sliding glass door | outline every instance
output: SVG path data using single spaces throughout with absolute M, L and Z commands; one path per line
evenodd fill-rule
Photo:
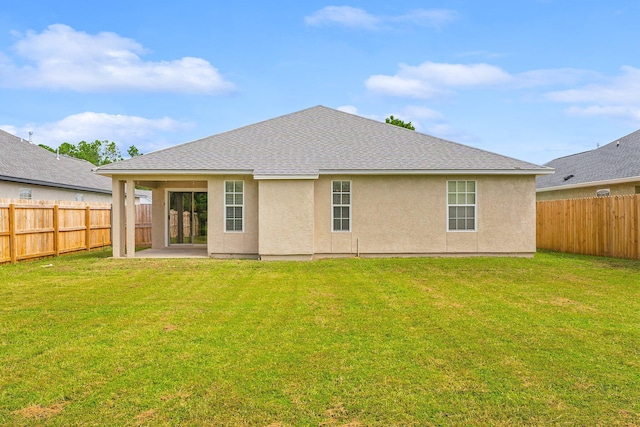
M 207 244 L 207 192 L 169 191 L 169 225 L 168 229 L 169 245 L 182 244 Z

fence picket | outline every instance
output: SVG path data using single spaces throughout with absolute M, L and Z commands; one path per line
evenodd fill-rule
M 0 264 L 73 252 L 84 251 L 111 245 L 111 205 L 103 203 L 49 202 L 43 201 L 28 201 L 8 199 L 0 199 Z M 136 246 L 151 246 L 152 205 L 136 205 Z
M 640 195 L 617 196 L 581 199 L 538 201 L 536 205 L 537 216 L 536 223 L 537 247 L 543 249 L 600 256 L 609 256 L 623 258 L 640 259 Z

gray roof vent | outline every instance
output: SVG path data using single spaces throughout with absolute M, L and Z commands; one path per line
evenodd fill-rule
M 574 176 L 575 175 L 571 174 L 566 176 L 562 179 L 565 181 L 567 181 L 574 177 Z

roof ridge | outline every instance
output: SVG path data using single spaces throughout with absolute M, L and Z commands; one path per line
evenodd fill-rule
M 500 170 L 548 173 L 550 168 L 538 165 L 477 147 L 473 147 L 352 113 L 319 105 L 271 118 L 154 152 L 147 155 L 100 167 L 98 173 L 123 173 L 127 170 L 154 171 L 249 171 L 260 171 L 278 175 L 299 174 L 313 170 L 367 170 L 371 171 L 408 170 L 440 171 L 445 170 Z

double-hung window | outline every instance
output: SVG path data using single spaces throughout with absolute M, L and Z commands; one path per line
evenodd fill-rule
M 351 181 L 332 181 L 332 231 L 351 231 Z
M 244 230 L 243 225 L 243 218 L 244 220 L 243 210 L 244 200 L 243 181 L 225 181 L 225 232 L 241 232 Z
M 447 181 L 447 199 L 448 203 L 447 209 L 448 231 L 476 231 L 476 181 L 464 181 Z

